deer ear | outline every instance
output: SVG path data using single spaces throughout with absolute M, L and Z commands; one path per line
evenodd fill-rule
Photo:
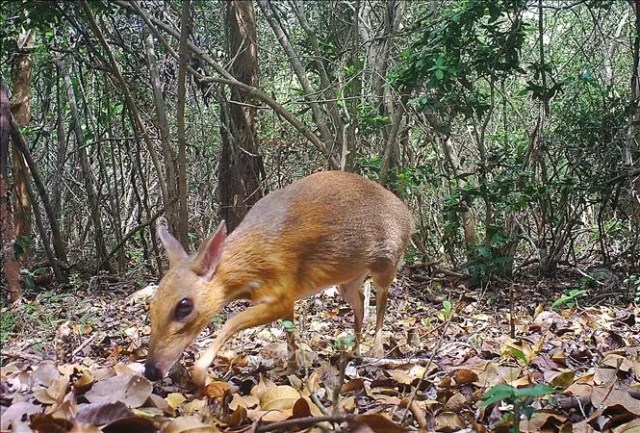
M 223 245 L 227 235 L 226 222 L 223 220 L 214 234 L 207 239 L 200 247 L 195 258 L 191 269 L 198 275 L 208 280 L 212 278 L 222 255 Z
M 169 260 L 169 266 L 172 267 L 182 260 L 188 257 L 187 253 L 182 246 L 168 231 L 166 227 L 162 225 L 157 225 L 157 234 L 163 245 L 167 253 Z

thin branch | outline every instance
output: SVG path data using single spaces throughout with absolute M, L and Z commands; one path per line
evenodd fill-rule
M 177 197 L 175 197 L 164 207 L 159 210 L 147 221 L 138 225 L 129 231 L 122 239 L 112 250 L 106 257 L 101 266 L 117 253 L 118 250 L 123 247 L 125 243 L 139 231 L 144 228 L 154 223 L 158 218 L 164 214 L 166 208 L 170 207 L 172 205 L 177 201 Z
M 190 72 L 208 82 L 215 82 L 236 87 L 240 89 L 271 107 L 274 111 L 285 119 L 320 151 L 327 157 L 327 161 L 330 168 L 338 168 L 339 164 L 332 153 L 330 148 L 304 124 L 280 104 L 272 98 L 259 89 L 240 82 L 210 56 L 194 44 L 193 42 L 189 41 L 188 46 L 192 53 L 196 55 L 220 74 L 223 78 L 215 77 L 204 77 L 199 73 L 191 68 L 188 68 Z M 113 0 L 113 3 L 118 5 L 142 17 L 155 35 L 158 37 L 160 29 L 172 36 L 175 40 L 180 40 L 180 33 L 164 22 L 154 17 L 149 16 L 144 10 L 139 7 L 135 1 L 130 2 L 123 0 Z M 176 59 L 178 59 L 177 53 L 167 44 L 164 45 L 168 52 Z M 160 42 L 164 41 L 159 36 Z
M 107 55 L 112 73 L 119 84 L 126 103 L 139 129 L 151 157 L 156 172 L 162 195 L 165 203 L 168 201 L 168 195 L 166 182 L 160 165 L 157 153 L 148 133 L 134 99 L 125 80 L 120 71 L 119 66 L 108 43 L 96 22 L 92 12 L 86 0 L 82 0 L 81 6 L 87 17 L 90 25 L 93 31 Z

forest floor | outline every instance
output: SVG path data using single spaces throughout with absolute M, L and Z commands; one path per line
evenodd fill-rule
M 187 370 L 198 351 L 208 345 L 224 320 L 246 306 L 240 302 L 229 305 L 187 351 L 167 379 L 152 384 L 141 375 L 150 330 L 147 315 L 149 290 L 136 292 L 128 283 L 102 283 L 90 289 L 72 292 L 48 291 L 29 295 L 22 304 L 2 311 L 2 367 L 0 373 L 0 431 L 33 432 L 180 432 L 355 431 L 359 432 L 458 431 L 638 432 L 640 428 L 640 309 L 631 302 L 631 294 L 620 283 L 586 286 L 580 275 L 564 274 L 553 280 L 524 278 L 509 286 L 470 290 L 460 281 L 419 276 L 417 271 L 410 276 L 400 276 L 390 291 L 384 330 L 386 356 L 380 360 L 365 356 L 373 338 L 374 306 L 369 311 L 361 358 L 351 358 L 348 352 L 336 349 L 351 331 L 353 314 L 334 289 L 297 303 L 296 332 L 304 367 L 295 374 L 287 374 L 285 332 L 281 322 L 241 332 L 228 343 L 209 371 L 211 382 L 202 390 L 193 390 Z

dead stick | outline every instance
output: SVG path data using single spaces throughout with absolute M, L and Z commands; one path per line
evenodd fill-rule
M 336 415 L 332 416 L 312 417 L 295 418 L 260 426 L 255 429 L 255 433 L 260 433 L 274 431 L 287 430 L 295 426 L 299 428 L 309 427 L 322 422 L 342 423 L 355 417 L 352 415 Z
M 3 359 L 10 358 L 18 359 L 22 359 L 30 361 L 39 362 L 43 360 L 43 358 L 39 356 L 30 354 L 31 353 L 24 352 L 2 351 L 0 355 Z
M 98 333 L 94 333 L 93 335 L 86 339 L 85 340 L 82 344 L 73 351 L 71 356 L 73 357 L 74 356 L 87 346 L 89 344 L 98 336 Z

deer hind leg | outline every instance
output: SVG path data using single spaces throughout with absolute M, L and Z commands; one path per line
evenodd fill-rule
M 384 353 L 382 341 L 382 329 L 387 302 L 388 292 L 388 288 L 395 278 L 396 272 L 395 266 L 392 266 L 377 270 L 372 275 L 373 284 L 376 290 L 376 314 L 375 337 L 372 349 L 372 355 L 376 357 L 382 357 Z
M 358 352 L 362 336 L 361 336 L 365 305 L 364 307 L 364 296 L 362 290 L 362 285 L 367 274 L 365 273 L 351 280 L 341 284 L 338 287 L 342 297 L 347 301 L 353 310 L 354 314 L 354 330 L 356 337 L 356 352 Z

